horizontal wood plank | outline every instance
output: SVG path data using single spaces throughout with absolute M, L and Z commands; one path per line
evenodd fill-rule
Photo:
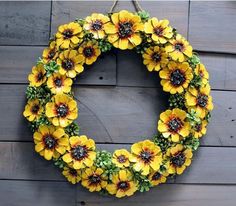
M 212 2 L 198 1 L 191 1 L 190 4 L 189 30 L 189 39 L 194 48 L 198 50 L 205 51 L 224 52 L 231 53 L 236 53 L 236 36 L 234 35 L 236 31 L 236 6 L 235 2 L 231 1 L 216 1 Z
M 27 83 L 28 81 L 27 79 L 28 75 L 31 71 L 33 65 L 35 65 L 39 57 L 41 57 L 44 47 L 35 47 L 23 46 L 19 47 L 15 46 L 0 46 L 0 83 Z M 86 71 L 79 76 L 75 82 L 77 84 L 84 85 L 82 84 L 91 85 L 116 85 L 116 57 L 114 53 L 110 53 L 106 55 L 101 55 L 98 59 L 92 66 L 86 67 Z
M 0 45 L 47 45 L 49 40 L 50 24 L 51 1 L 42 2 L 38 1 L 38 2 L 29 1 L 25 2 L 1 1 L 0 4 Z
M 31 205 L 38 206 L 66 206 L 64 205 L 76 206 L 76 194 L 75 187 L 68 183 L 62 182 L 51 182 L 29 181 L 18 181 L 4 180 L 0 180 L 0 193 L 1 205 L 12 206 L 33 206 Z
M 163 93 L 160 89 L 152 88 L 111 87 L 79 87 L 75 86 L 74 90 L 76 98 L 80 100 L 79 107 L 79 115 L 78 122 L 81 128 L 81 134 L 86 134 L 94 139 L 98 142 L 131 143 L 143 139 L 152 137 L 156 132 L 156 126 L 160 111 L 164 111 L 167 105 L 167 101 Z M 27 122 L 22 115 L 25 103 L 25 85 L 1 85 L 0 88 L 0 111 L 1 115 L 0 124 L 0 140 L 8 140 L 27 141 L 32 140 L 32 134 L 27 127 Z M 208 133 L 202 140 L 202 145 L 219 146 L 236 146 L 236 139 L 235 135 L 236 129 L 235 125 L 236 123 L 236 93 L 232 92 L 212 91 L 215 108 L 212 114 L 212 120 L 208 128 Z

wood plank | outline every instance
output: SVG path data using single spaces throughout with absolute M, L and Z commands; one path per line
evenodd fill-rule
M 20 46 L 22 47 L 14 46 L 0 46 L 0 63 L 1 61 L 0 70 L 0 83 L 27 83 L 28 81 L 27 79 L 28 75 L 31 71 L 32 66 L 35 65 L 38 59 L 41 55 L 44 47 L 38 47 Z M 84 85 L 82 84 L 91 85 L 116 85 L 116 57 L 114 53 L 110 53 L 106 55 L 101 55 L 97 61 L 90 67 L 86 67 L 86 71 L 82 74 L 79 77 L 75 84 Z
M 62 175 L 60 170 L 56 167 L 55 167 L 51 161 L 47 161 L 38 155 L 34 150 L 33 143 L 17 142 L 0 142 L 0 179 L 30 180 L 67 181 Z M 236 165 L 231 163 L 235 161 L 236 152 L 236 148 L 212 147 L 202 147 L 195 153 L 192 164 L 182 175 L 177 177 L 175 183 L 200 184 L 236 184 L 236 178 L 234 174 L 236 173 Z M 126 148 L 126 149 L 130 150 L 130 145 L 118 144 L 97 144 L 96 147 L 100 150 L 106 150 L 112 152 L 116 149 Z M 175 181 L 171 181 L 168 183 L 172 183 Z
M 160 83 L 159 75 L 154 72 L 149 72 L 143 64 L 142 61 L 142 57 L 138 54 L 133 51 L 118 51 L 117 60 L 117 84 L 120 86 L 131 86 L 154 87 L 160 87 Z M 210 75 L 210 82 L 212 89 L 231 90 L 236 90 L 236 72 L 235 74 L 236 60 L 235 55 L 229 55 L 206 53 L 200 53 L 201 62 L 205 65 Z M 131 72 L 135 75 L 130 75 Z M 126 57 L 129 56 L 129 58 Z
M 79 104 L 80 108 L 80 114 L 78 121 L 81 127 L 81 134 L 86 134 L 94 139 L 98 142 L 130 143 L 153 136 L 156 132 L 156 124 L 159 117 L 159 113 L 164 110 L 167 103 L 163 95 L 162 91 L 154 88 L 109 87 L 81 87 L 75 87 L 74 91 L 76 96 L 82 103 Z M 6 85 L 2 84 L 0 87 L 0 111 L 1 115 L 0 124 L 0 140 L 15 141 L 27 141 L 32 140 L 32 134 L 27 127 L 27 122 L 22 115 L 25 103 L 25 85 Z M 236 139 L 235 135 L 236 131 L 235 123 L 236 115 L 236 92 L 231 92 L 213 91 L 212 93 L 215 106 L 212 116 L 212 120 L 209 126 L 208 133 L 202 140 L 202 145 L 215 146 L 236 146 Z
M 52 33 L 55 33 L 57 28 L 61 24 L 66 23 L 72 21 L 76 18 L 84 18 L 94 12 L 94 8 L 96 8 L 96 12 L 105 13 L 109 12 L 110 8 L 114 1 L 87 1 L 73 2 L 53 1 L 52 20 Z M 164 18 L 168 18 L 170 21 L 172 26 L 177 28 L 180 33 L 187 36 L 188 18 L 188 2 L 176 1 L 171 2 L 155 1 L 141 1 L 140 4 L 144 10 L 147 10 L 151 16 L 156 16 L 161 19 Z M 119 1 L 115 8 L 115 12 L 123 9 L 134 11 L 134 7 L 132 3 L 127 1 Z
M 191 1 L 190 4 L 189 32 L 189 38 L 191 42 L 195 49 L 203 51 L 212 51 L 223 52 L 236 53 L 236 36 L 234 35 L 236 31 L 236 6 L 234 2 L 230 1 L 225 1 L 219 2 L 217 1 L 213 2 Z
M 22 181 L 0 180 L 0 193 L 1 205 L 14 206 L 33 206 L 31 205 L 38 206 L 63 206 L 68 205 L 73 206 L 77 205 L 76 202 L 76 198 L 75 193 L 76 195 L 75 187 L 68 183 L 60 182 L 51 182 L 29 181 Z
M 44 2 L 19 2 L 1 1 L 0 4 L 0 45 L 47 45 L 49 39 L 50 23 L 50 19 L 51 3 L 50 1 Z
M 114 197 L 106 196 L 102 197 L 95 193 L 90 193 L 83 189 L 77 189 L 77 205 L 102 206 L 123 206 L 130 205 L 141 206 L 145 205 L 152 206 L 167 206 L 165 205 L 174 206 L 192 206 L 207 205 L 222 206 L 220 205 L 234 206 L 236 198 L 234 194 L 235 194 L 236 190 L 236 186 L 214 185 L 169 185 L 165 184 L 152 189 L 148 192 L 142 193 L 137 193 L 133 197 L 118 199 Z

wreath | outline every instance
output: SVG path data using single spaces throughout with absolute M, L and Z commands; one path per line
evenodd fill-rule
M 35 151 L 48 160 L 52 160 L 60 169 L 69 182 L 75 184 L 79 182 L 91 192 L 97 191 L 102 193 L 114 195 L 119 198 L 132 195 L 137 191 L 147 191 L 152 187 L 166 182 L 168 178 L 181 174 L 191 163 L 193 152 L 199 147 L 199 139 L 206 134 L 206 129 L 210 116 L 210 112 L 213 108 L 212 99 L 210 95 L 209 75 L 196 53 L 193 53 L 191 46 L 185 38 L 178 34 L 176 30 L 170 26 L 168 20 L 159 20 L 155 17 L 150 18 L 147 12 L 143 11 L 135 13 L 124 10 L 117 13 L 110 13 L 106 14 L 94 13 L 84 19 L 78 19 L 73 22 L 59 26 L 58 31 L 51 40 L 34 67 L 28 77 L 29 85 L 26 92 L 27 102 L 23 114 L 30 123 L 31 128 L 34 133 L 33 138 L 35 145 Z M 142 56 L 143 62 L 149 72 L 159 73 L 163 90 L 169 94 L 169 109 L 161 113 L 157 126 L 157 134 L 150 140 L 145 140 L 133 144 L 130 151 L 123 149 L 116 150 L 112 153 L 104 150 L 97 150 L 94 140 L 84 135 L 79 135 L 79 127 L 74 121 L 78 115 L 78 106 L 71 89 L 73 81 L 78 75 L 84 71 L 84 65 L 92 65 L 101 54 L 111 51 L 112 49 L 129 50 L 134 50 Z

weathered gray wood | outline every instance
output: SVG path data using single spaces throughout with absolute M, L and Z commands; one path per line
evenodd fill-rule
M 61 172 L 51 161 L 47 161 L 38 155 L 34 150 L 33 143 L 7 142 L 0 142 L 0 179 L 30 180 L 43 180 L 66 181 Z M 184 183 L 193 184 L 197 183 L 206 184 L 236 184 L 236 178 L 234 174 L 236 173 L 236 165 L 231 163 L 235 161 L 236 152 L 236 148 L 212 147 L 202 147 L 195 153 L 192 164 L 182 175 L 177 177 L 175 183 Z M 96 147 L 100 150 L 106 150 L 112 152 L 116 149 L 126 148 L 126 149 L 130 150 L 130 145 L 118 144 L 97 144 Z
M 160 87 L 160 82 L 158 73 L 154 72 L 149 72 L 143 64 L 142 61 L 142 57 L 138 54 L 133 51 L 119 51 L 117 57 L 117 84 L 120 86 L 131 86 L 154 87 Z M 205 65 L 210 75 L 210 82 L 212 89 L 231 90 L 236 90 L 236 72 L 235 74 L 236 60 L 235 55 L 212 54 L 210 53 L 200 53 L 201 62 Z M 129 58 L 126 57 L 129 56 Z
M 217 1 L 213 2 L 191 1 L 190 4 L 189 30 L 189 37 L 190 41 L 196 50 L 211 51 L 223 52 L 236 53 L 236 36 L 234 35 L 236 31 L 236 6 L 235 2 L 231 1 L 225 1 L 219 2 Z
M 83 189 L 77 190 L 77 205 L 102 206 L 125 206 L 130 205 L 141 206 L 145 205 L 152 206 L 164 206 L 168 205 L 173 206 L 201 206 L 199 205 L 206 206 L 220 206 L 225 205 L 230 206 L 234 206 L 236 198 L 234 194 L 235 194 L 236 190 L 236 186 L 214 185 L 173 185 L 169 185 L 165 184 L 165 185 L 158 186 L 152 189 L 148 192 L 142 193 L 137 192 L 134 196 L 127 198 L 118 199 L 114 197 L 102 197 L 95 193 L 90 193 Z
M 44 47 L 35 47 L 23 46 L 19 47 L 15 46 L 0 46 L 0 83 L 27 83 L 28 81 L 27 79 L 28 75 L 31 71 L 32 66 L 35 65 L 38 59 L 42 54 Z M 108 53 L 110 54 L 100 56 L 98 60 L 90 67 L 86 67 L 86 71 L 82 74 L 79 77 L 75 84 L 100 85 L 116 85 L 116 56 L 112 53 Z
M 160 89 L 152 88 L 113 87 L 83 87 L 81 86 L 74 89 L 76 97 L 81 101 L 78 121 L 81 127 L 81 134 L 86 134 L 101 143 L 104 142 L 127 143 L 135 142 L 145 138 L 150 137 L 156 133 L 156 125 L 159 117 L 159 113 L 165 109 L 167 102 Z M 25 103 L 25 96 L 24 94 L 26 86 L 22 85 L 1 85 L 0 90 L 0 111 L 1 115 L 0 122 L 0 140 L 15 140 L 20 141 L 32 139 L 32 135 L 27 126 L 27 122 L 22 115 L 23 110 Z M 212 93 L 215 106 L 212 116 L 212 121 L 209 125 L 208 133 L 202 140 L 202 145 L 235 146 L 236 142 L 235 134 L 236 130 L 236 112 L 235 108 L 236 102 L 236 92 L 231 92 L 213 91 Z
M 60 24 L 66 23 L 72 21 L 76 18 L 83 18 L 95 12 L 99 13 L 108 13 L 114 1 L 85 1 L 75 2 L 57 1 L 53 1 L 52 20 L 52 34 L 56 32 L 57 28 Z M 184 2 L 180 1 L 181 2 L 172 1 L 174 2 L 141 1 L 140 4 L 144 10 L 148 11 L 152 17 L 153 16 L 157 17 L 160 19 L 165 18 L 169 19 L 172 26 L 177 28 L 180 34 L 187 36 L 188 20 L 188 1 Z M 116 7 L 115 6 L 115 11 L 118 11 L 124 9 L 132 11 L 135 11 L 132 3 L 127 1 L 119 1 Z
M 12 206 L 33 206 L 31 205 L 40 206 L 66 206 L 64 205 L 76 206 L 76 198 L 75 193 L 76 195 L 75 187 L 68 183 L 60 182 L 54 182 L 26 181 L 22 181 L 0 180 L 0 189 L 1 205 Z
M 47 45 L 49 39 L 50 23 L 50 19 L 51 3 L 50 1 L 44 2 L 31 2 L 29 1 L 25 2 L 1 1 L 0 4 L 0 45 Z

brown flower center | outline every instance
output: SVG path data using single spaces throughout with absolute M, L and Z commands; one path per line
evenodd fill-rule
M 123 190 L 124 191 L 128 190 L 130 186 L 129 182 L 125 181 L 122 181 L 117 184 L 117 188 Z
M 52 149 L 55 148 L 55 147 L 57 143 L 56 139 L 52 136 L 49 134 L 45 136 L 43 140 L 44 143 L 46 148 L 48 149 Z
M 121 163 L 125 163 L 127 160 L 127 158 L 123 155 L 121 155 L 117 157 L 118 162 Z
M 158 172 L 157 172 L 153 174 L 152 179 L 152 180 L 156 181 L 154 180 L 159 180 L 160 179 L 162 175 Z
M 130 37 L 133 33 L 133 24 L 130 22 L 122 22 L 124 23 L 119 23 L 118 34 L 120 38 L 126 38 Z
M 66 70 L 68 71 L 73 69 L 74 65 L 74 62 L 73 61 L 69 59 L 66 59 L 62 61 L 62 67 Z
M 83 50 L 83 52 L 84 56 L 88 58 L 94 56 L 95 53 L 94 48 L 89 46 L 90 47 L 85 47 Z
M 37 82 L 42 81 L 44 76 L 42 72 L 40 72 L 38 73 L 36 78 Z
M 75 177 L 77 177 L 78 173 L 76 172 L 78 171 L 72 168 L 71 167 L 69 171 L 70 175 L 71 175 Z
M 38 104 L 36 104 L 32 106 L 31 111 L 33 114 L 37 114 L 40 108 Z
M 172 85 L 177 87 L 182 85 L 186 80 L 184 73 L 182 73 L 182 71 L 178 69 L 177 69 L 173 71 L 170 76 L 170 81 Z
M 53 59 L 53 58 L 55 55 L 56 54 L 55 50 L 50 50 L 48 54 L 48 59 L 51 59 L 49 60 Z
M 94 185 L 101 183 L 101 176 L 96 174 L 94 174 L 88 177 L 90 184 L 96 184 Z
M 178 118 L 172 118 L 168 123 L 168 127 L 170 132 L 177 132 L 181 129 L 183 125 L 182 121 Z
M 176 51 L 177 49 L 180 53 L 181 52 L 184 50 L 184 44 L 180 42 L 176 43 L 174 46 Z
M 178 167 L 180 167 L 184 164 L 186 159 L 185 155 L 181 152 L 179 152 L 179 153 L 175 155 L 175 156 L 171 158 L 171 163 Z
M 62 85 L 62 79 L 57 77 L 57 78 L 54 79 L 54 83 L 56 86 L 57 87 L 61 87 Z
M 143 151 L 140 153 L 140 157 L 145 163 L 149 163 L 152 159 L 152 155 L 151 152 L 147 151 Z
M 78 146 L 74 148 L 72 148 L 71 153 L 71 154 L 73 158 L 74 159 L 79 160 L 79 161 L 87 157 L 88 155 L 88 150 L 86 146 Z
M 202 129 L 202 124 L 200 123 L 198 124 L 196 124 L 194 128 L 195 128 L 195 131 L 200 132 Z
M 97 20 L 93 22 L 91 26 L 91 28 L 94 32 L 95 31 L 101 30 L 103 24 L 102 23 L 100 20 Z
M 199 94 L 197 97 L 197 105 L 201 107 L 206 107 L 206 106 L 208 102 L 208 96 L 203 94 Z
M 59 104 L 61 105 L 57 106 L 56 113 L 57 111 L 57 116 L 60 117 L 64 118 L 65 117 L 68 115 L 69 111 L 69 110 L 68 106 L 64 104 Z
M 162 36 L 163 30 L 164 29 L 160 27 L 156 27 L 154 30 L 154 33 L 158 36 Z
M 151 57 L 152 57 L 152 60 L 156 62 L 156 63 L 161 61 L 161 55 L 159 53 L 155 52 L 154 52 Z
M 73 35 L 73 31 L 70 29 L 68 29 L 66 30 L 62 33 L 65 39 L 70 39 Z

